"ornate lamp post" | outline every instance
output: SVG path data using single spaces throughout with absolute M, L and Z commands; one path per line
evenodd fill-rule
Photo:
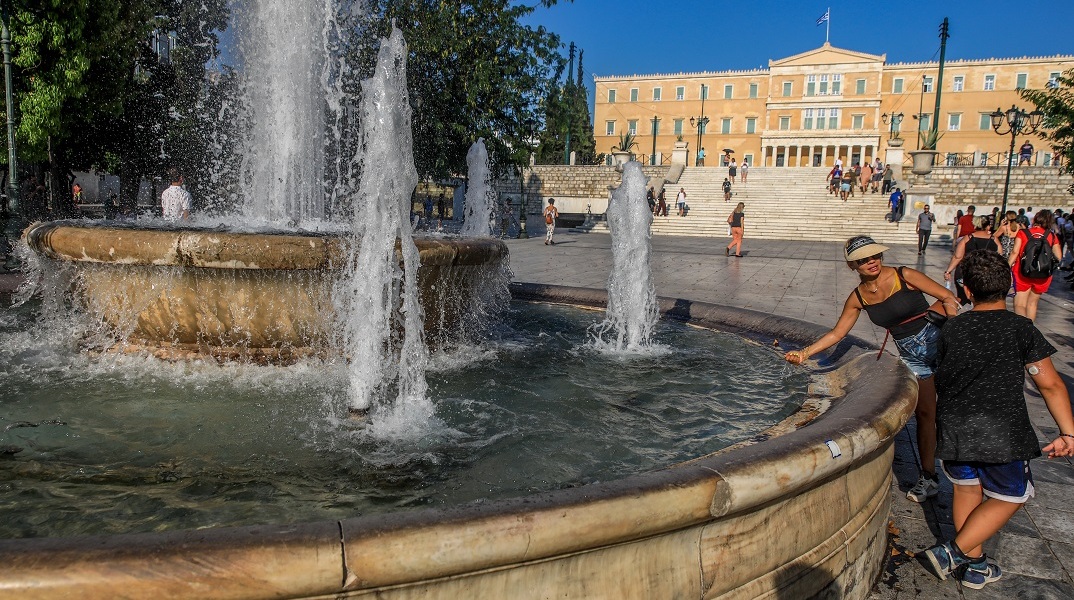
M 701 85 L 701 98 L 702 102 L 701 107 L 701 115 L 698 117 L 690 117 L 690 125 L 696 128 L 698 133 L 697 150 L 695 153 L 695 166 L 698 166 L 697 161 L 697 152 L 700 152 L 702 147 L 702 136 L 709 121 L 708 117 L 705 116 L 704 105 L 707 95 L 707 86 L 704 84 Z
M 1038 109 L 1028 113 L 1013 105 L 1005 112 L 999 108 L 990 115 L 992 128 L 999 135 L 1010 135 L 1011 139 L 1007 161 L 1007 169 L 1000 215 L 1006 215 L 1007 207 L 1011 172 L 1014 161 L 1014 149 L 1017 135 L 1032 135 L 1038 131 L 1044 117 L 1044 113 Z M 1001 131 L 1005 123 L 1007 130 Z
M 889 124 L 889 140 L 900 139 L 900 129 L 901 123 L 904 117 L 904 113 L 896 113 L 890 114 L 884 113 L 881 118 L 885 124 Z

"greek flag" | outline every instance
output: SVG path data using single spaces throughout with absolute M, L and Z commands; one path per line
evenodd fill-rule
M 821 17 L 817 19 L 816 23 L 818 26 L 828 21 L 829 21 L 830 12 L 829 8 Z

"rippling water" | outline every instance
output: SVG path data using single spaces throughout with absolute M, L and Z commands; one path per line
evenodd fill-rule
M 659 350 L 643 356 L 609 356 L 587 346 L 585 329 L 604 314 L 562 307 L 516 303 L 486 342 L 434 352 L 428 379 L 436 413 L 433 423 L 407 439 L 387 443 L 370 434 L 366 423 L 347 418 L 347 373 L 338 362 L 311 361 L 288 367 L 161 362 L 145 356 L 94 356 L 77 353 L 77 325 L 62 330 L 36 322 L 31 306 L 0 311 L 0 448 L 0 537 L 40 537 L 335 519 L 392 510 L 501 498 L 607 480 L 671 464 L 739 442 L 794 411 L 804 399 L 807 374 L 789 369 L 773 350 L 738 338 L 661 320 L 656 330 Z

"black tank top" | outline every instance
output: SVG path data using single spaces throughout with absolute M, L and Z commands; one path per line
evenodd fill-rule
M 886 299 L 879 303 L 870 305 L 865 302 L 857 288 L 854 291 L 867 314 L 874 324 L 890 331 L 893 338 L 897 340 L 912 336 L 920 332 L 928 322 L 924 318 L 919 318 L 906 322 L 910 318 L 927 313 L 929 305 L 922 291 L 909 289 L 904 280 L 902 274 L 903 267 L 898 267 L 896 271 L 897 281 L 900 287 Z
M 996 251 L 995 245 L 990 237 L 977 237 L 971 235 L 969 239 L 967 240 L 965 250 L 966 253 L 976 250 L 984 249 Z

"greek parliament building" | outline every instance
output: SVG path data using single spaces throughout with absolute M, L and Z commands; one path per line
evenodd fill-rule
M 1074 56 L 1035 57 L 947 61 L 944 66 L 940 114 L 934 115 L 938 62 L 886 64 L 886 55 L 874 55 L 837 48 L 825 43 L 822 47 L 780 60 L 770 60 L 767 69 L 674 74 L 595 77 L 594 127 L 598 151 L 607 153 L 624 132 L 636 133 L 638 147 L 632 150 L 647 162 L 654 153 L 658 164 L 671 162 L 671 153 L 679 139 L 688 145 L 689 164 L 693 164 L 699 141 L 706 154 L 706 166 L 720 165 L 724 149 L 732 149 L 739 163 L 769 166 L 830 166 L 838 155 L 849 164 L 879 158 L 883 161 L 892 131 L 900 131 L 905 150 L 918 148 L 918 130 L 928 130 L 933 119 L 938 119 L 940 164 L 1003 164 L 1011 138 L 994 133 L 988 116 L 998 108 L 1005 110 L 1014 104 L 1032 111 L 1033 107 L 1019 97 L 1018 89 L 1053 86 L 1060 73 L 1074 67 Z M 1033 137 L 1035 165 L 1051 165 L 1052 151 L 1043 140 Z

